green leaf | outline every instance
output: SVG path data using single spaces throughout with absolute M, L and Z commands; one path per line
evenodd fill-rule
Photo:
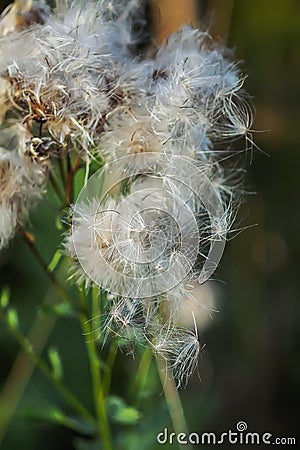
M 52 273 L 55 270 L 59 263 L 62 256 L 61 250 L 57 250 L 54 254 L 52 259 L 48 266 L 48 268 Z
M 59 214 L 56 218 L 55 223 L 55 225 L 58 231 L 59 229 L 59 231 L 63 230 L 62 219 Z
M 9 287 L 5 287 L 2 292 L 1 294 L 0 303 L 1 308 L 5 309 L 8 305 L 10 300 L 10 289 Z
M 87 436 L 94 436 L 96 433 L 96 428 L 91 424 L 85 420 L 78 416 L 74 416 L 68 417 L 63 411 L 52 405 L 44 407 L 33 408 L 27 409 L 22 411 L 20 415 L 28 420 L 41 421 L 41 420 L 60 425 L 76 431 Z
M 74 317 L 76 316 L 76 312 L 74 308 L 69 303 L 65 302 L 61 302 L 54 305 L 43 305 L 40 309 L 41 312 L 45 314 L 52 314 L 57 315 L 63 317 Z
M 10 327 L 15 329 L 16 328 L 18 327 L 19 321 L 17 310 L 14 308 L 10 308 L 7 312 L 6 319 L 7 317 L 7 321 Z
M 48 351 L 48 356 L 51 366 L 54 378 L 59 380 L 62 379 L 63 375 L 63 371 L 62 364 L 60 356 L 58 352 L 55 348 L 51 347 Z
M 116 396 L 112 396 L 108 398 L 108 411 L 109 415 L 113 422 L 124 425 L 133 425 L 137 423 L 142 416 L 140 412 L 134 408 L 127 405 L 124 400 Z

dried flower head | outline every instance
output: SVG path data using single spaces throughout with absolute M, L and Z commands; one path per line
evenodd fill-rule
M 214 44 L 208 33 L 187 25 L 169 37 L 166 44 L 149 52 L 141 52 L 149 42 L 145 24 L 145 2 L 136 0 L 64 1 L 51 10 L 43 2 L 18 0 L 0 17 L 0 210 L 0 247 L 4 247 L 12 236 L 17 225 L 25 219 L 32 204 L 42 195 L 49 170 L 55 173 L 55 157 L 63 166 L 64 162 L 73 176 L 72 158 L 85 163 L 84 189 L 73 207 L 73 226 L 66 238 L 65 246 L 72 260 L 72 273 L 77 282 L 89 286 L 92 282 L 113 295 L 108 304 L 104 328 L 126 339 L 150 345 L 155 353 L 163 357 L 172 371 L 178 387 L 185 387 L 189 378 L 195 370 L 201 348 L 195 321 L 193 331 L 178 326 L 177 319 L 185 299 L 189 298 L 192 287 L 202 283 L 210 277 L 219 263 L 226 239 L 235 220 L 238 203 L 238 186 L 243 173 L 227 163 L 234 153 L 229 144 L 240 137 L 246 141 L 246 147 L 252 144 L 251 130 L 253 114 L 243 87 L 245 79 L 227 48 Z M 99 158 L 106 164 L 103 178 L 88 177 L 94 170 Z
M 21 154 L 16 151 L 11 151 L 0 147 L 0 241 L 0 249 L 6 246 L 14 234 L 17 225 L 21 225 L 28 215 L 29 211 L 36 202 L 43 195 L 47 174 L 47 166 L 39 161 L 34 161 L 25 153 Z

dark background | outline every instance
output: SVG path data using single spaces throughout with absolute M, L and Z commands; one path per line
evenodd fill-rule
M 229 46 L 235 48 L 236 59 L 240 59 L 243 72 L 247 73 L 246 89 L 252 95 L 256 110 L 255 131 L 267 130 L 253 134 L 253 139 L 262 151 L 256 150 L 247 159 L 247 188 L 252 194 L 247 195 L 240 213 L 241 226 L 255 225 L 228 242 L 221 264 L 217 272 L 214 290 L 217 294 L 217 307 L 219 311 L 201 333 L 202 341 L 207 344 L 200 365 L 201 382 L 196 375 L 187 389 L 181 393 L 190 429 L 199 433 L 209 431 L 221 432 L 233 429 L 239 420 L 247 421 L 249 431 L 268 432 L 276 436 L 296 437 L 299 432 L 300 370 L 299 339 L 300 335 L 300 296 L 299 181 L 300 159 L 299 136 L 300 122 L 299 101 L 300 45 L 300 2 L 296 0 L 216 0 L 199 2 L 199 11 L 212 25 L 212 33 L 218 39 L 226 39 Z M 46 425 L 42 422 L 30 422 L 22 416 L 28 407 L 38 407 L 50 401 L 65 406 L 41 374 L 35 371 L 1 448 L 5 450 L 71 449 L 74 435 L 63 428 Z M 0 256 L 1 284 L 11 285 L 13 302 L 18 308 L 22 329 L 27 330 L 38 305 L 49 289 L 48 281 L 21 240 L 17 238 L 9 250 Z M 63 356 L 65 374 L 68 384 L 87 404 L 91 403 L 87 363 L 80 331 L 76 323 L 71 320 L 59 321 L 51 335 L 50 344 L 58 348 Z M 156 448 L 155 436 L 168 422 L 166 411 L 157 409 L 162 400 L 159 389 L 145 407 L 142 429 L 145 438 L 140 450 Z M 59 238 L 48 206 L 40 205 L 31 218 L 37 232 L 37 244 L 48 261 Z M 0 383 L 4 382 L 16 358 L 19 347 L 0 324 L 1 349 L 0 364 Z M 121 356 L 114 381 L 115 393 L 124 393 L 126 381 L 135 370 L 135 364 L 129 357 Z

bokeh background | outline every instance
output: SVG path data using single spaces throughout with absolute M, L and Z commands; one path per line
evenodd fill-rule
M 201 379 L 195 375 L 187 389 L 181 395 L 190 429 L 199 433 L 209 431 L 220 432 L 235 428 L 236 423 L 241 420 L 247 422 L 249 431 L 268 432 L 274 435 L 295 437 L 299 434 L 300 374 L 300 183 L 300 108 L 299 76 L 300 72 L 300 2 L 296 0 L 202 0 L 188 2 L 163 0 L 161 22 L 153 27 L 162 40 L 180 22 L 193 19 L 205 27 L 209 26 L 214 37 L 234 48 L 236 58 L 241 61 L 242 70 L 249 75 L 245 87 L 252 97 L 257 110 L 253 138 L 260 150 L 256 149 L 245 158 L 247 196 L 240 212 L 239 223 L 245 230 L 228 242 L 221 264 L 215 275 L 215 281 L 207 288 L 218 310 L 200 329 L 201 341 L 206 344 L 199 370 Z M 33 371 L 2 444 L 3 450 L 43 449 L 70 450 L 76 435 L 62 427 L 48 424 L 41 420 L 29 420 L 30 413 L 51 402 L 67 409 L 58 395 L 38 371 Z M 11 285 L 13 304 L 18 308 L 22 330 L 28 330 L 43 298 L 55 295 L 49 288 L 49 282 L 22 241 L 17 237 L 9 249 L 0 255 L 0 285 Z M 58 321 L 53 328 L 48 344 L 59 349 L 64 363 L 65 378 L 70 388 L 88 405 L 92 405 L 88 367 L 82 337 L 77 323 L 71 318 Z M 133 429 L 115 429 L 125 442 L 129 435 L 137 435 L 136 444 L 132 443 L 132 449 L 149 450 L 160 448 L 156 443 L 156 434 L 170 424 L 160 389 L 156 387 L 156 376 L 154 370 L 148 385 L 153 394 L 141 406 L 144 416 L 139 426 Z M 59 244 L 60 238 L 53 219 L 51 197 L 32 214 L 32 225 L 35 229 L 37 244 L 48 262 L 55 246 Z M 1 323 L 0 382 L 3 386 L 10 374 L 19 350 L 18 346 Z M 113 391 L 130 399 L 127 387 L 136 369 L 136 361 L 121 354 L 113 382 Z M 10 378 L 11 391 L 19 380 Z M 2 11 L 7 2 L 0 2 Z M 16 378 L 23 378 L 21 370 Z

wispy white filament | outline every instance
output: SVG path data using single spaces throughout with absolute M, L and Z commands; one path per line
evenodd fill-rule
M 72 231 L 66 237 L 65 247 L 72 258 L 72 276 L 80 283 L 99 285 L 111 294 L 104 327 L 116 335 L 148 345 L 170 366 L 178 387 L 185 387 L 189 378 L 196 369 L 201 348 L 196 323 L 193 331 L 178 327 L 177 318 L 183 299 L 189 296 L 190 290 L 208 279 L 217 267 L 229 232 L 235 220 L 238 202 L 237 189 L 243 174 L 239 169 L 227 164 L 233 153 L 229 143 L 240 137 L 245 139 L 247 146 L 252 144 L 251 130 L 253 114 L 243 87 L 245 77 L 232 59 L 228 50 L 213 43 L 208 33 L 187 25 L 171 36 L 165 45 L 141 54 L 140 48 L 147 40 L 145 34 L 144 1 L 105 0 L 82 2 L 78 0 L 58 2 L 54 10 L 50 10 L 43 1 L 17 1 L 0 17 L 0 248 L 6 246 L 36 200 L 41 197 L 52 159 L 74 154 L 84 161 L 86 168 L 85 187 L 73 209 L 74 214 Z M 99 159 L 107 163 L 105 177 L 88 179 L 91 163 L 96 164 Z

